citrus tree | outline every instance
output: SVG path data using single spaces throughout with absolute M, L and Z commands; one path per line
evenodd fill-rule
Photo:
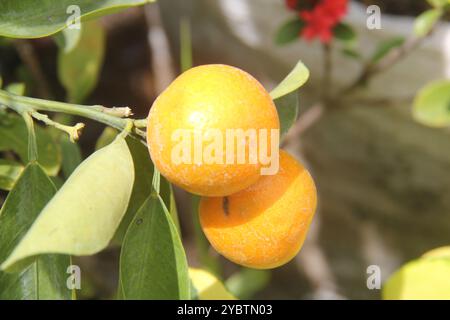
M 171 137 L 177 129 L 202 128 L 214 129 L 221 133 L 228 129 L 245 129 L 278 130 L 269 140 L 278 154 L 278 142 L 296 120 L 299 110 L 297 90 L 308 80 L 309 72 L 300 61 L 288 76 L 269 94 L 258 81 L 244 71 L 229 66 L 217 65 L 193 68 L 184 73 L 156 100 L 147 119 L 135 119 L 129 107 L 107 107 L 100 105 L 82 105 L 83 101 L 95 87 L 105 52 L 105 32 L 96 18 L 130 7 L 142 5 L 152 1 L 138 0 L 63 1 L 59 0 L 23 1 L 6 0 L 0 3 L 0 34 L 3 45 L 23 46 L 23 42 L 13 39 L 51 37 L 58 45 L 58 76 L 67 93 L 67 100 L 63 102 L 26 96 L 26 84 L 11 83 L 0 88 L 0 188 L 8 192 L 0 210 L 0 299 L 76 299 L 80 272 L 71 257 L 96 254 L 111 245 L 120 245 L 120 272 L 117 290 L 117 299 L 172 299 L 235 298 L 228 290 L 239 292 L 238 297 L 248 297 L 253 287 L 266 278 L 246 268 L 228 280 L 226 289 L 213 261 L 204 254 L 203 269 L 189 268 L 181 235 L 172 183 L 192 192 L 195 209 L 200 205 L 201 226 L 208 239 L 218 252 L 240 265 L 260 269 L 273 268 L 289 261 L 300 249 L 316 207 L 316 192 L 312 179 L 304 167 L 282 150 L 280 157 L 280 171 L 260 178 L 260 163 L 243 166 L 190 163 L 177 166 L 169 156 L 172 142 Z M 96 121 L 107 126 L 97 142 L 97 150 L 84 160 L 77 142 L 85 123 L 74 123 L 74 116 Z M 200 233 L 199 251 L 205 252 L 208 244 Z

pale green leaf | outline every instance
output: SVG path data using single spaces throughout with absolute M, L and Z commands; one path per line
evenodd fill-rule
M 96 21 L 90 21 L 82 24 L 80 30 L 72 29 L 67 29 L 67 32 L 80 33 L 79 39 L 76 45 L 69 51 L 64 49 L 59 51 L 58 60 L 58 74 L 61 82 L 67 91 L 68 101 L 74 103 L 81 103 L 91 92 L 95 88 L 103 62 L 105 47 L 105 33 L 101 24 Z
M 237 300 L 225 287 L 222 282 L 209 272 L 205 270 L 193 268 L 189 268 L 189 275 L 194 289 L 195 295 L 191 298 L 201 300 Z
M 11 189 L 23 170 L 23 165 L 20 164 L 14 161 L 8 160 L 0 159 L 0 189 L 7 190 L 11 190 Z
M 10 269 L 17 263 L 26 258 L 46 253 L 58 253 L 78 255 L 88 255 L 96 253 L 105 248 L 112 238 L 126 210 L 129 201 L 134 179 L 133 161 L 123 136 L 119 136 L 113 143 L 93 154 L 76 169 L 62 187 L 45 207 L 30 229 L 5 262 L 1 265 L 1 269 Z
M 43 170 L 35 163 L 30 163 L 23 172 L 16 184 L 8 196 L 0 212 L 0 261 L 4 261 L 10 254 L 29 229 L 43 208 L 55 193 L 56 189 Z M 24 270 L 19 273 L 8 273 L 0 271 L 0 299 L 71 299 L 72 293 L 66 286 L 67 268 L 70 264 L 70 257 L 61 255 L 42 255 Z
M 119 132 L 115 129 L 111 127 L 106 127 L 103 131 L 99 138 L 97 139 L 96 146 L 95 145 L 96 150 L 100 149 L 111 143 L 116 137 L 118 133 Z
M 170 215 L 161 198 L 154 191 L 151 196 L 147 199 L 134 218 L 126 234 L 122 247 L 120 262 L 120 275 L 119 296 L 123 299 L 190 299 L 190 283 L 186 256 L 179 235 Z
M 427 0 L 428 3 L 432 6 L 436 8 L 441 8 L 448 4 L 450 4 L 450 0 Z
M 0 3 L 0 36 L 19 38 L 36 38 L 51 35 L 70 26 L 76 18 L 74 14 L 76 14 L 78 10 L 74 10 L 74 6 L 78 6 L 81 20 L 83 22 L 86 18 L 97 17 L 118 11 L 119 9 L 146 4 L 154 0 L 98 0 L 94 1 L 90 0 L 19 0 L 2 0 Z
M 300 61 L 299 61 L 294 68 L 282 82 L 274 89 L 270 93 L 271 97 L 275 100 L 296 90 L 305 84 L 309 77 L 309 71 L 305 65 Z
M 370 60 L 371 63 L 376 63 L 378 62 L 388 54 L 392 50 L 400 46 L 405 42 L 405 38 L 401 37 L 394 37 L 396 38 L 389 39 L 378 44 L 374 54 L 372 56 Z
M 435 300 L 439 299 L 446 300 L 450 299 L 450 257 L 444 257 L 442 258 L 423 258 L 408 263 L 390 277 L 383 287 L 382 294 L 384 300 Z
M 416 36 L 421 37 L 426 36 L 432 29 L 437 21 L 439 20 L 443 13 L 440 9 L 431 9 L 424 12 L 416 18 L 414 25 L 414 32 Z
M 62 157 L 62 171 L 66 180 L 70 176 L 77 167 L 82 161 L 81 151 L 77 143 L 72 143 L 67 135 L 60 135 L 60 142 Z
M 413 105 L 413 116 L 415 120 L 425 125 L 433 127 L 446 127 L 450 126 L 450 80 L 443 80 L 441 81 L 433 82 L 420 90 L 415 99 Z

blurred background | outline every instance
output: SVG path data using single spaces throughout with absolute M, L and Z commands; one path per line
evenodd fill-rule
M 399 61 L 375 76 L 357 90 L 346 91 L 358 78 L 364 68 L 364 59 L 371 56 L 380 43 L 393 39 L 408 38 L 414 27 L 414 18 L 431 7 L 425 0 L 372 0 L 350 1 L 344 20 L 357 36 L 350 49 L 345 42 L 333 41 L 329 44 L 299 38 L 282 45 L 276 39 L 281 26 L 298 14 L 282 0 L 162 0 L 157 3 L 130 9 L 102 18 L 101 23 L 106 32 L 106 47 L 96 87 L 83 103 L 110 106 L 130 106 L 137 117 L 145 117 L 154 99 L 180 72 L 184 64 L 224 63 L 239 67 L 254 75 L 269 90 L 279 83 L 301 58 L 311 72 L 310 81 L 300 91 L 299 124 L 293 127 L 284 146 L 298 158 L 303 160 L 315 179 L 319 194 L 319 208 L 305 245 L 299 255 L 286 266 L 267 272 L 247 270 L 235 273 L 240 269 L 221 258 L 211 249 L 205 248 L 195 222 L 192 198 L 181 190 L 176 191 L 183 238 L 190 266 L 206 264 L 224 279 L 233 277 L 226 283 L 237 291 L 245 280 L 245 290 L 240 289 L 240 297 L 268 299 L 380 299 L 380 290 L 367 288 L 367 268 L 372 265 L 380 266 L 382 283 L 403 264 L 434 248 L 450 244 L 450 128 L 431 128 L 416 122 L 411 115 L 412 102 L 418 91 L 431 81 L 450 77 L 450 20 L 446 16 L 425 39 Z M 64 101 L 67 95 L 57 76 L 58 47 L 51 37 L 34 40 L 17 40 L 7 44 L 0 44 L 0 72 L 5 84 L 21 81 L 27 83 L 27 95 Z M 86 277 L 82 295 L 88 299 L 103 299 L 112 297 L 117 279 L 118 248 L 112 247 L 98 256 L 78 258 Z M 101 125 L 88 121 L 80 141 L 84 157 L 93 152 L 97 138 L 104 131 Z M 366 10 L 368 5 L 378 5 L 381 10 L 381 29 L 370 30 L 366 25 L 370 15 Z

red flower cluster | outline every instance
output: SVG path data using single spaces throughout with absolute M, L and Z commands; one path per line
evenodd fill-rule
M 303 1 L 297 0 L 285 0 L 287 7 L 293 10 L 299 10 L 299 17 L 305 22 L 305 26 L 302 30 L 301 34 L 305 39 L 310 40 L 318 38 L 324 43 L 330 42 L 333 36 L 332 29 L 340 22 L 347 12 L 348 0 L 321 0 L 315 1 L 307 0 Z M 312 5 L 312 9 L 307 7 Z M 306 9 L 303 8 L 306 4 Z

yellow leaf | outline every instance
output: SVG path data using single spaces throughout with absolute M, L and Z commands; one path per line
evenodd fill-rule
M 228 292 L 224 285 L 213 275 L 206 271 L 201 269 L 189 268 L 189 274 L 192 281 L 194 287 L 197 293 L 198 300 L 236 300 L 236 298 Z

